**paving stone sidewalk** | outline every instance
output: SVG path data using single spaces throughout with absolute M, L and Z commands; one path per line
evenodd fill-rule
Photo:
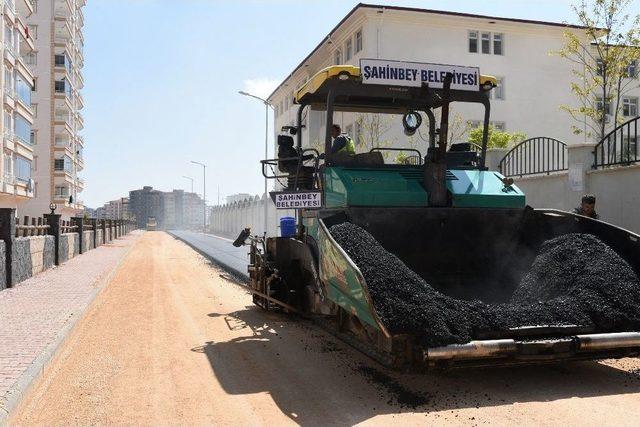
M 0 291 L 0 426 L 5 421 L 8 414 L 17 404 L 29 385 L 42 371 L 66 336 L 98 293 L 106 284 L 131 247 L 142 233 L 135 231 L 128 235 L 76 257 L 59 266 L 46 271 L 24 281 L 12 288 Z

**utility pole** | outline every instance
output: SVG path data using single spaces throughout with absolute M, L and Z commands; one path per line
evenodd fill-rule
M 202 163 L 195 161 L 191 161 L 191 163 L 199 165 L 203 167 L 203 221 L 203 232 L 206 232 L 206 165 Z
M 268 157 L 268 117 L 269 107 L 273 108 L 273 106 L 266 100 L 257 96 L 248 93 L 243 91 L 238 91 L 239 94 L 250 97 L 254 98 L 262 102 L 265 106 L 265 150 L 264 159 L 266 160 Z M 264 205 L 264 231 L 267 232 L 268 220 L 268 197 L 267 190 L 268 188 L 267 183 L 267 179 L 265 176 L 264 183 L 264 198 L 265 196 Z

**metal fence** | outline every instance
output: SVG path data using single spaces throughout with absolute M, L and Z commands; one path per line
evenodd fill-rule
M 568 164 L 567 147 L 565 143 L 554 138 L 548 137 L 535 137 L 526 140 L 513 147 L 502 159 L 499 164 L 499 168 L 502 174 L 506 176 L 522 176 L 538 174 L 546 174 L 568 170 Z
M 640 154 L 638 148 L 638 123 L 640 120 L 640 115 L 625 122 L 618 126 L 610 132 L 595 146 L 594 153 L 594 164 L 591 166 L 595 169 L 619 165 L 628 165 L 640 162 Z

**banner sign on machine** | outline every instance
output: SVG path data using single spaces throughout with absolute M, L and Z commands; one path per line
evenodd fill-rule
M 322 207 L 322 191 L 304 191 L 302 192 L 272 192 L 270 193 L 277 209 L 318 209 Z
M 473 91 L 478 91 L 480 72 L 478 67 L 423 63 L 370 59 L 360 59 L 360 67 L 363 84 L 374 84 L 419 87 L 426 83 L 431 88 L 443 88 L 445 76 L 449 73 L 453 74 L 451 89 Z

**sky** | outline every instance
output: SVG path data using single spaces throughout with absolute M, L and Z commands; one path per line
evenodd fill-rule
M 85 64 L 84 68 L 85 168 L 81 173 L 87 185 L 80 197 L 88 207 L 96 207 L 146 185 L 162 190 L 183 189 L 191 191 L 191 182 L 182 176 L 194 177 L 194 192 L 203 193 L 203 168 L 189 162 L 196 161 L 206 164 L 207 203 L 214 204 L 228 195 L 241 192 L 255 194 L 262 193 L 263 181 L 258 161 L 264 157 L 265 107 L 260 101 L 239 95 L 240 89 L 265 98 L 358 2 L 334 0 L 89 0 L 85 9 Z M 461 0 L 446 2 L 429 0 L 415 1 L 374 0 L 370 3 L 419 7 L 509 17 L 574 23 L 570 0 Z M 273 135 L 271 112 L 269 134 Z M 268 152 L 273 155 L 271 139 Z

